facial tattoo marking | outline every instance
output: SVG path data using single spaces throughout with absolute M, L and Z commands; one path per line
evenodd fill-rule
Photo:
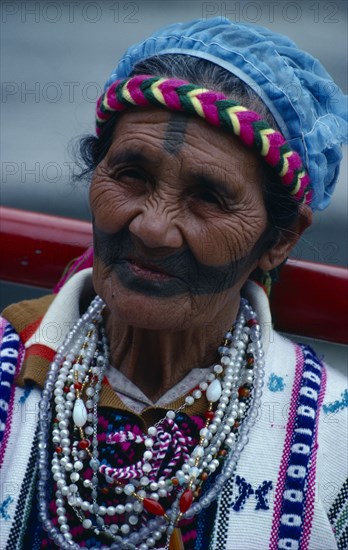
M 94 224 L 94 249 L 96 257 L 111 271 L 116 272 L 123 286 L 131 290 L 147 295 L 151 295 L 164 298 L 182 294 L 188 292 L 192 295 L 213 295 L 229 288 L 236 284 L 250 264 L 258 255 L 260 251 L 260 238 L 248 255 L 219 266 L 208 266 L 197 261 L 189 249 L 175 253 L 164 259 L 151 261 L 152 266 L 156 266 L 162 271 L 171 275 L 168 280 L 160 281 L 147 280 L 136 275 L 131 269 L 130 258 L 146 265 L 147 260 L 139 257 L 133 243 L 129 230 L 125 228 L 114 234 L 104 232 Z
M 169 121 L 166 128 L 164 139 L 164 146 L 165 151 L 171 155 L 176 155 L 180 150 L 185 140 L 185 133 L 189 118 L 186 114 L 182 113 L 171 114 Z

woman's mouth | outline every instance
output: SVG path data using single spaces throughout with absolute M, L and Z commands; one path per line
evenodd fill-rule
M 127 260 L 126 260 L 130 269 L 136 276 L 146 279 L 156 281 L 167 281 L 173 277 L 159 268 L 159 267 L 148 264 L 143 263 L 138 260 L 128 258 Z

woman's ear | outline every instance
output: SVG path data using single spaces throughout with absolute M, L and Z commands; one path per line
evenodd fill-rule
M 297 219 L 291 227 L 282 231 L 276 243 L 262 254 L 258 263 L 258 267 L 265 272 L 270 271 L 278 266 L 285 261 L 293 247 L 294 247 L 304 231 L 312 224 L 312 211 L 308 205 L 301 205 L 299 211 Z

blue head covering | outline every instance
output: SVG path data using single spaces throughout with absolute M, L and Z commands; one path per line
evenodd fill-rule
M 233 23 L 224 18 L 217 18 L 173 24 L 158 30 L 146 40 L 129 48 L 122 58 L 106 83 L 105 88 L 111 85 L 115 80 L 128 77 L 137 63 L 152 56 L 173 53 L 190 55 L 210 61 L 226 69 L 246 83 L 257 93 L 269 109 L 290 146 L 300 155 L 310 176 L 314 194 L 311 206 L 313 210 L 323 210 L 329 205 L 338 175 L 340 162 L 342 158 L 341 144 L 347 142 L 348 124 L 348 110 L 347 99 L 318 60 L 300 49 L 288 38 L 261 26 Z

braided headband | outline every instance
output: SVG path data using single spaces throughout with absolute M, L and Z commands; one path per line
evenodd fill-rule
M 201 117 L 214 126 L 229 130 L 243 142 L 247 147 L 252 148 L 258 152 L 279 178 L 282 184 L 286 186 L 295 200 L 308 204 L 312 201 L 312 191 L 310 187 L 310 179 L 303 166 L 300 156 L 292 150 L 281 133 L 273 129 L 269 125 L 259 114 L 240 105 L 220 92 L 211 91 L 184 81 L 172 78 L 163 78 L 146 75 L 138 75 L 133 77 L 113 82 L 98 100 L 96 115 L 96 132 L 98 136 L 102 133 L 103 126 L 115 111 L 123 111 L 130 107 L 164 106 L 173 111 L 184 111 Z

